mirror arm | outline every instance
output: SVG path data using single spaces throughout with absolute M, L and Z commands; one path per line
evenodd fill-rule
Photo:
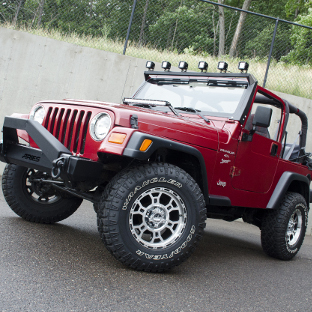
M 248 132 L 250 133 L 243 133 L 242 136 L 241 141 L 247 142 L 251 142 L 253 137 L 253 135 L 255 132 L 255 127 L 253 127 L 253 129 Z

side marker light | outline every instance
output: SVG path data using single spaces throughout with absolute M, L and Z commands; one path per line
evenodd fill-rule
M 142 143 L 140 149 L 140 151 L 145 152 L 150 146 L 152 144 L 152 140 L 148 139 L 145 139 Z

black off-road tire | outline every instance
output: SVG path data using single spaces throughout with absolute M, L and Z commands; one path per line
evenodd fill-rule
M 261 241 L 264 252 L 268 255 L 275 258 L 283 260 L 290 260 L 297 254 L 303 242 L 306 231 L 308 218 L 308 210 L 306 202 L 304 198 L 301 194 L 293 192 L 287 192 L 278 210 L 268 211 L 267 212 L 262 221 L 261 230 Z
M 162 272 L 180 264 L 188 258 L 194 250 L 200 239 L 205 227 L 206 211 L 204 199 L 201 190 L 192 177 L 183 170 L 173 165 L 167 164 L 153 163 L 126 170 L 117 174 L 107 186 L 102 195 L 98 208 L 98 229 L 101 237 L 108 250 L 112 253 L 117 260 L 134 269 L 150 272 Z
M 42 184 L 29 183 L 29 178 L 32 174 L 38 176 L 44 175 L 44 173 L 13 164 L 7 164 L 2 177 L 2 188 L 5 200 L 13 211 L 19 216 L 28 221 L 39 223 L 54 223 L 65 219 L 74 213 L 82 203 L 82 199 L 75 197 L 70 197 Z M 45 187 L 45 193 L 41 192 Z M 39 198 L 41 194 L 43 197 Z

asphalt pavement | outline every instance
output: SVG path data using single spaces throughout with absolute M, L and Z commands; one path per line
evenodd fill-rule
M 188 261 L 166 273 L 158 274 L 139 272 L 129 269 L 114 259 L 102 243 L 98 234 L 96 224 L 96 216 L 90 203 L 85 202 L 74 215 L 56 225 L 44 225 L 27 222 L 15 215 L 0 194 L 0 312 L 27 311 L 190 311 L 286 311 L 298 311 L 307 312 L 312 311 L 312 236 L 307 236 L 299 253 L 292 261 L 286 262 L 270 258 L 263 253 L 260 242 L 260 232 L 258 228 L 241 222 L 228 223 L 224 221 L 208 220 L 203 239 L 195 252 Z

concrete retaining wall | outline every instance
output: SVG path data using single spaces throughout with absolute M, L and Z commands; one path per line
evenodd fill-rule
M 66 98 L 120 102 L 124 96 L 131 96 L 143 80 L 146 60 L 131 57 L 89 48 L 78 46 L 71 44 L 33 35 L 23 32 L 0 28 L 0 124 L 6 115 L 10 115 L 15 112 L 28 113 L 33 105 L 40 100 L 58 100 Z M 312 117 L 312 101 L 294 96 L 278 93 L 281 97 L 286 99 L 300 108 Z M 308 134 L 308 151 L 312 149 L 312 144 L 309 140 L 312 136 L 312 126 Z M 291 128 L 289 135 L 293 137 L 299 132 Z M 2 173 L 4 165 L 0 162 L 0 172 Z M 311 234 L 312 220 L 309 227 L 309 234 Z

